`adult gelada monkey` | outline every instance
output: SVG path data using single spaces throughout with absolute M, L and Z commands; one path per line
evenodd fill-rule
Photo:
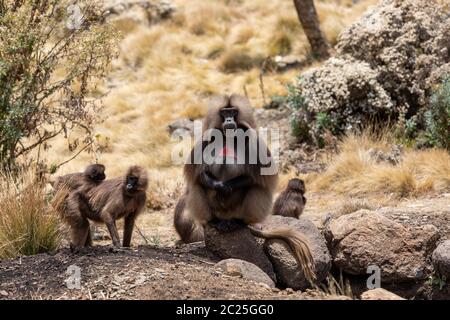
M 218 229 L 225 230 L 237 222 L 247 225 L 253 234 L 259 237 L 270 239 L 282 239 L 289 245 L 305 275 L 312 282 L 315 277 L 312 267 L 313 259 L 306 239 L 301 235 L 288 228 L 272 230 L 260 230 L 254 226 L 260 223 L 271 213 L 273 194 L 278 182 L 278 176 L 274 160 L 263 140 L 258 137 L 255 119 L 248 99 L 237 95 L 218 97 L 212 101 L 203 123 L 203 136 L 193 149 L 189 160 L 183 169 L 187 185 L 187 189 L 176 208 L 174 225 L 177 231 L 184 242 L 190 242 L 201 239 L 204 235 L 199 232 L 199 226 L 209 223 Z
M 89 242 L 90 235 L 89 226 L 89 220 L 105 223 L 111 236 L 114 246 L 120 247 L 120 240 L 115 221 L 124 217 L 123 247 L 129 247 L 131 243 L 132 234 L 136 218 L 140 214 L 144 207 L 146 202 L 146 192 L 148 185 L 147 171 L 143 168 L 138 166 L 131 166 L 123 177 L 106 180 L 97 186 L 88 190 L 78 189 L 69 195 L 66 221 L 70 224 L 72 232 L 72 245 L 76 247 L 91 245 Z
M 288 217 L 299 218 L 303 211 L 306 203 L 306 199 L 304 195 L 305 191 L 305 185 L 303 180 L 296 178 L 289 180 L 287 188 L 278 196 L 274 204 L 273 209 L 273 215 L 279 215 Z

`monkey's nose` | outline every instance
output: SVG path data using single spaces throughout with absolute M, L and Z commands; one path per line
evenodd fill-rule
M 223 126 L 224 130 L 235 130 L 237 128 L 235 123 L 225 123 Z

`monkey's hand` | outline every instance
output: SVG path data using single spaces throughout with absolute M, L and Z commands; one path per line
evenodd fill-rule
M 215 190 L 222 193 L 226 193 L 227 194 L 232 192 L 233 190 L 232 186 L 228 185 L 226 182 L 218 181 L 216 186 Z
M 205 187 L 209 189 L 211 189 L 221 193 L 229 193 L 232 191 L 232 187 L 227 184 L 224 182 L 217 179 L 207 172 L 205 171 L 204 170 L 200 176 L 200 183 Z
M 248 176 L 239 176 L 227 181 L 224 183 L 227 188 L 229 188 L 230 191 L 228 192 L 231 192 L 235 190 L 245 188 L 250 186 L 253 184 L 253 180 Z

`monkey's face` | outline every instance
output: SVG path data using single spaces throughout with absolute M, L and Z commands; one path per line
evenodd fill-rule
M 231 108 L 224 108 L 220 110 L 220 115 L 222 122 L 222 129 L 224 133 L 228 130 L 236 130 L 237 128 L 237 124 L 236 120 L 238 113 L 237 109 Z
M 92 166 L 89 171 L 89 178 L 93 181 L 101 181 L 105 180 L 106 176 L 104 172 L 105 171 L 105 167 L 102 165 L 94 165 L 96 166 Z
M 101 181 L 105 180 L 106 176 L 104 172 L 96 172 L 91 174 L 91 179 L 94 181 Z
M 127 175 L 125 188 L 127 193 L 133 193 L 137 191 L 139 191 L 139 181 L 138 177 L 134 176 L 128 176 Z

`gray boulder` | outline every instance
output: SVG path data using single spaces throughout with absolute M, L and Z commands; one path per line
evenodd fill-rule
M 227 259 L 231 258 L 244 260 L 254 264 L 264 271 L 272 280 L 276 281 L 276 277 L 271 262 L 265 254 L 262 246 L 246 227 L 237 228 L 237 229 L 225 232 L 222 232 L 207 224 L 204 229 L 205 239 L 205 244 L 206 248 L 222 259 Z
M 272 288 L 275 288 L 275 283 L 267 274 L 254 264 L 243 260 L 237 259 L 226 259 L 216 263 L 215 267 L 221 270 L 226 275 L 234 277 L 239 277 L 253 281 L 257 283 L 263 283 L 267 285 Z
M 270 216 L 264 223 L 263 228 L 268 230 L 287 227 L 299 232 L 306 237 L 309 243 L 314 261 L 314 269 L 318 282 L 324 281 L 331 267 L 331 258 L 324 238 L 315 225 L 310 221 L 304 218 L 297 219 L 288 217 L 278 216 Z M 279 284 L 297 290 L 304 290 L 310 286 L 291 251 L 287 244 L 283 241 L 279 240 L 267 240 L 264 245 L 265 251 L 273 265 Z
M 439 237 L 437 227 L 430 225 L 426 225 L 415 228 L 409 228 L 386 217 L 380 213 L 363 209 L 350 214 L 344 215 L 330 221 L 327 226 L 325 234 L 334 264 L 339 268 L 348 273 L 358 275 L 367 274 L 367 269 L 371 264 L 380 268 L 382 282 L 399 282 L 425 279 L 430 272 L 428 261 Z
M 446 240 L 440 244 L 439 245 L 435 250 L 432 255 L 432 259 L 435 272 L 436 271 L 441 275 L 450 278 L 450 240 Z

